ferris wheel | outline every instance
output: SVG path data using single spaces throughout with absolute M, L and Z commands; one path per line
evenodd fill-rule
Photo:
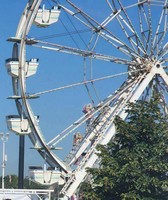
M 17 115 L 7 115 L 7 123 L 9 129 L 19 135 L 27 135 L 38 152 L 45 160 L 50 169 L 44 171 L 50 175 L 44 182 L 50 184 L 57 182 L 62 186 L 60 193 L 64 199 L 71 197 L 76 191 L 80 184 L 87 176 L 86 168 L 94 166 L 98 159 L 95 148 L 99 144 L 107 144 L 115 134 L 115 127 L 113 123 L 116 115 L 123 119 L 127 117 L 125 110 L 129 102 L 133 102 L 140 98 L 145 100 L 155 93 L 159 93 L 161 97 L 160 103 L 165 113 L 167 113 L 166 93 L 168 92 L 167 60 L 168 46 L 167 40 L 168 18 L 168 0 L 97 0 L 82 1 L 72 0 L 29 0 L 20 19 L 15 36 L 7 40 L 14 43 L 12 57 L 6 60 L 7 71 L 12 78 L 13 95 L 9 98 L 14 99 L 18 111 Z M 58 113 L 62 115 L 67 109 L 70 113 L 62 117 L 63 121 L 59 117 L 53 118 Z M 59 153 L 54 149 L 59 149 L 59 144 L 65 144 L 64 149 Z M 59 132 L 60 123 L 70 124 Z M 43 109 L 44 121 L 39 114 Z M 80 119 L 75 118 L 80 109 Z M 55 174 L 55 179 L 51 181 L 51 175 Z M 57 128 L 53 129 L 52 122 Z M 79 102 L 84 103 L 83 107 Z M 59 97 L 63 95 L 63 100 Z M 66 106 L 69 102 L 70 107 Z M 35 168 L 33 172 L 35 177 Z

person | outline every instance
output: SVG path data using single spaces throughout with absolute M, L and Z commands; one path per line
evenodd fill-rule
M 88 125 L 90 123 L 92 116 L 91 112 L 93 107 L 92 108 L 92 104 L 88 104 L 84 106 L 82 111 L 85 115 L 86 114 L 87 121 L 86 122 Z
M 76 132 L 74 135 L 73 144 L 73 146 L 78 146 L 81 142 L 83 138 L 83 137 L 80 132 Z
M 71 200 L 77 200 L 77 198 L 75 194 L 74 194 L 71 196 Z

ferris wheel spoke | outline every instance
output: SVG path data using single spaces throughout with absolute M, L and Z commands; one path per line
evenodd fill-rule
M 32 94 L 27 95 L 27 98 L 30 98 L 37 97 L 44 94 L 54 92 L 61 90 L 67 89 L 69 88 L 76 87 L 82 85 L 88 84 L 91 83 L 91 84 L 95 82 L 102 81 L 108 79 L 110 79 L 125 75 L 129 75 L 131 73 L 137 73 L 142 72 L 146 70 L 145 67 L 143 70 L 143 68 L 141 69 L 133 70 L 129 71 L 116 74 L 106 76 L 98 78 L 87 80 L 85 80 L 85 81 L 72 84 L 63 86 L 61 87 L 54 88 L 49 90 L 44 90 L 46 91 L 39 92 Z
M 118 49 L 122 51 L 124 53 L 128 55 L 132 54 L 136 52 L 137 52 L 137 55 L 140 51 L 144 54 L 145 53 L 144 48 L 143 46 L 143 50 L 138 44 L 137 36 L 136 32 L 132 28 L 121 15 L 123 10 L 122 8 L 118 10 L 116 10 L 111 7 L 113 13 L 109 16 L 102 22 L 100 27 L 102 27 L 102 28 L 99 34 L 103 36 L 103 38 L 109 42 Z M 124 34 L 125 34 L 127 39 L 130 43 L 132 47 L 132 50 L 129 45 L 127 45 L 113 34 L 106 28 L 104 27 L 110 22 L 114 19 L 115 17 L 118 21 Z M 118 44 L 122 44 L 122 48 L 121 46 L 117 46 L 114 42 L 117 42 Z M 128 34 L 128 32 L 129 31 L 132 33 Z M 113 41 L 109 41 L 110 38 Z M 128 31 L 126 29 L 127 27 Z M 107 39 L 108 37 L 108 41 Z M 138 49 L 138 53 L 137 51 Z M 108 33 L 105 33 L 106 32 Z
M 75 18 L 83 24 L 89 28 L 96 31 L 97 30 L 98 32 L 97 28 L 99 25 L 99 23 L 94 19 L 87 14 L 82 10 L 77 7 L 76 5 L 69 1 L 67 1 L 72 7 L 73 8 L 74 8 L 76 12 L 73 11 L 67 8 L 61 4 L 59 4 L 59 7 L 63 9 L 66 12 Z
M 89 42 L 87 46 L 87 50 L 94 51 L 97 43 L 99 39 L 99 35 L 98 35 L 94 33 L 93 33 Z
M 113 19 L 115 17 L 120 25 L 123 32 L 126 36 L 127 39 L 130 43 L 134 51 L 134 52 L 138 50 L 138 53 L 143 52 L 141 53 L 145 54 L 144 48 L 143 46 L 143 50 L 138 44 L 137 33 L 136 34 L 134 27 L 133 29 L 133 25 L 129 22 L 131 21 L 127 19 L 129 21 L 127 22 L 124 18 L 123 16 L 122 18 L 123 7 L 121 7 L 121 8 L 117 10 L 116 6 L 113 1 L 113 8 L 112 5 L 108 2 L 110 1 L 107 1 L 108 5 L 109 5 L 113 15 L 112 14 Z M 109 21 L 111 20 L 107 19 L 109 20 L 106 20 L 101 24 L 103 27 L 108 24 L 107 23 L 106 21 L 110 22 Z M 129 51 L 129 55 L 131 52 L 132 51 Z M 127 49 L 131 49 L 129 48 L 127 47 Z M 127 50 L 127 54 L 128 56 L 128 52 Z M 130 33 L 127 32 L 129 31 Z M 125 43 L 124 45 L 126 46 Z M 127 17 L 128 19 L 128 16 Z
M 99 137 L 100 140 L 101 136 L 99 135 L 104 134 L 105 129 L 107 128 L 107 123 L 108 125 L 109 121 L 113 121 L 116 114 L 119 114 L 119 108 L 120 106 L 120 108 L 125 105 L 128 100 L 132 96 L 134 92 L 133 91 L 139 84 L 142 79 L 142 77 L 139 77 L 139 78 L 135 80 L 129 84 L 129 87 L 123 88 L 122 92 L 121 92 L 113 101 L 108 102 L 108 105 L 106 101 L 103 104 L 110 106 L 105 110 L 107 111 L 100 113 L 100 115 L 98 117 L 98 123 L 96 119 L 96 123 L 93 122 L 93 129 L 88 132 L 90 133 L 75 153 L 75 155 L 69 161 L 69 165 L 73 164 L 73 162 L 80 157 L 83 152 L 87 149 L 90 144 L 93 137 L 95 137 L 94 143 Z M 89 149 L 87 152 L 91 149 L 89 147 Z M 118 106 L 116 105 L 119 105 L 119 107 Z M 83 162 L 82 160 L 81 162 Z M 91 146 L 92 148 L 92 145 Z
M 152 21 L 151 6 L 150 1 L 147 1 L 148 19 L 149 28 L 150 42 L 150 56 L 153 56 L 154 54 L 153 38 L 153 32 L 152 25 Z
M 127 41 L 129 41 L 132 47 L 132 49 L 130 46 L 119 39 L 106 28 L 105 27 L 106 23 L 107 23 L 106 21 L 102 23 L 103 27 L 100 33 L 99 33 L 104 39 L 110 43 L 116 48 L 128 56 L 130 56 L 135 59 L 140 53 L 140 51 L 143 55 L 146 54 L 146 50 L 143 44 L 143 43 L 139 37 L 138 34 L 132 24 L 131 21 L 126 12 L 126 9 L 133 7 L 138 5 L 138 3 L 130 6 L 126 6 L 125 9 L 121 4 L 119 9 L 117 9 L 115 4 L 113 0 L 113 6 L 108 2 L 112 11 L 114 14 L 113 18 L 115 17 L 118 21 L 124 34 L 126 35 Z M 125 13 L 123 15 L 125 15 L 125 20 L 124 18 L 121 13 Z
M 35 47 L 46 49 L 54 51 L 56 51 L 71 54 L 80 56 L 84 57 L 88 57 L 93 58 L 98 60 L 102 60 L 110 62 L 113 62 L 119 64 L 130 65 L 134 65 L 135 63 L 136 62 L 132 61 L 116 57 L 115 57 L 108 55 L 96 53 L 92 51 L 83 50 L 66 46 L 62 46 L 57 44 L 45 42 L 37 40 L 28 40 L 27 45 L 30 42 L 31 45 Z M 44 44 L 42 45 L 32 44 L 35 43 Z
M 99 31 L 100 36 L 104 38 L 105 40 L 111 44 L 120 51 L 128 56 L 130 56 L 133 58 L 137 57 L 139 54 L 139 52 L 142 52 L 144 54 L 146 53 L 143 46 L 142 48 L 141 48 L 138 43 L 142 43 L 143 42 L 139 42 L 139 37 L 137 37 L 137 34 L 134 28 L 133 30 L 129 23 L 125 22 L 127 21 L 122 17 L 123 8 L 122 8 L 118 10 L 117 11 L 113 10 L 114 14 L 107 22 L 106 20 L 98 27 L 102 27 L 100 33 Z M 121 27 L 121 28 L 127 39 L 127 41 L 129 41 L 132 47 L 132 49 L 130 46 L 120 39 L 115 35 L 108 30 L 109 29 L 105 27 L 112 19 L 116 18 Z M 132 33 L 130 33 L 128 35 L 128 31 Z M 109 16 L 108 18 L 110 18 Z
M 103 109 L 107 106 L 112 105 L 112 101 L 114 104 L 118 98 L 125 93 L 128 89 L 132 87 L 136 84 L 138 80 L 133 80 L 135 81 L 130 82 L 125 85 L 125 87 L 121 87 L 115 94 L 110 96 L 106 99 L 105 99 L 103 103 L 98 104 L 96 108 L 95 107 L 91 114 L 93 116 L 94 116 L 100 112 L 101 113 Z M 70 134 L 72 133 L 85 122 L 86 122 L 87 118 L 87 114 L 86 114 L 83 116 L 73 124 L 71 125 L 60 133 L 49 142 L 48 143 L 47 145 L 50 146 L 54 146 L 58 144 L 58 143 L 64 139 Z
M 164 63 L 168 62 L 168 58 L 162 58 L 164 59 L 160 59 L 160 62 L 164 64 Z M 167 52 L 168 54 L 168 51 Z M 167 66 L 166 67 L 167 69 Z
M 161 13 L 160 17 L 156 31 L 153 42 L 154 50 L 156 49 L 156 54 L 158 55 L 161 53 L 159 52 L 161 49 L 162 43 L 166 35 L 167 31 L 167 20 L 168 16 L 167 1 L 165 1 L 165 3 L 162 9 L 163 9 Z M 162 27 L 162 31 L 161 29 Z
M 112 13 L 100 24 L 99 29 L 102 28 L 100 29 L 105 29 L 105 28 L 111 21 L 115 19 L 115 17 L 117 17 L 120 13 L 122 10 L 121 9 L 117 11 L 113 11 L 112 9 Z
M 168 61 L 168 58 L 166 56 L 168 53 L 168 43 L 166 43 L 162 49 L 158 54 L 159 59 L 158 60 L 162 63 L 164 63 Z
M 110 44 L 116 48 L 116 49 L 124 54 L 129 57 L 133 59 L 136 59 L 137 57 L 141 57 L 140 56 L 137 52 L 124 42 L 118 39 L 115 35 L 110 33 L 111 34 L 108 34 L 110 32 L 106 29 L 104 32 L 102 29 L 99 33 L 100 36 Z M 107 33 L 105 32 L 109 32 Z
M 166 43 L 159 52 L 158 55 L 160 58 L 161 60 L 168 52 L 168 43 Z
M 160 57 L 159 60 L 163 60 L 163 56 L 164 58 L 165 56 L 168 52 L 168 44 L 166 42 L 166 45 L 159 51 L 158 56 Z
M 53 51 L 63 52 L 64 53 L 76 55 L 84 57 L 88 57 L 100 60 L 108 61 L 109 62 L 113 62 L 119 64 L 129 65 L 133 65 L 136 63 L 133 61 L 107 55 L 96 53 L 93 51 L 82 50 L 80 49 L 75 48 L 52 43 L 46 42 L 40 40 L 30 39 L 26 39 L 26 44 L 29 45 L 39 48 L 45 49 Z M 118 46 L 115 45 L 115 47 L 131 57 L 134 57 L 134 61 L 137 58 L 139 58 L 139 55 L 134 54 L 132 49 L 132 52 L 128 51 L 131 49 L 127 46 L 124 45 Z M 8 41 L 16 42 L 20 43 L 20 39 L 18 38 L 9 38 Z M 44 45 L 37 45 L 37 43 L 42 44 Z M 103 36 L 106 37 L 107 37 L 107 35 Z M 121 42 L 120 44 L 122 44 Z M 109 39 L 108 40 L 109 42 Z
M 139 1 L 140 3 L 138 7 L 139 18 L 141 34 L 142 40 L 145 46 L 146 51 L 150 52 L 151 55 L 155 54 L 154 53 L 153 34 L 152 23 L 151 5 L 151 1 L 147 0 L 148 1 L 144 2 Z
M 61 7 L 68 13 L 74 17 L 86 26 L 90 28 L 93 31 L 98 34 L 107 41 L 107 42 L 111 44 L 117 49 L 128 56 L 138 57 L 138 53 L 135 52 L 135 49 L 133 49 L 128 45 L 121 40 L 109 30 L 106 28 L 107 24 L 113 20 L 122 10 L 123 9 L 120 9 L 113 14 L 113 13 L 109 16 L 101 23 L 98 22 L 91 17 L 71 2 L 68 0 L 68 2 L 76 11 L 76 13 L 68 9 L 61 5 L 59 6 Z M 142 51 L 143 51 L 137 44 L 136 47 Z M 132 35 L 131 40 L 133 40 L 132 37 L 133 37 Z M 135 46 L 135 41 L 134 44 Z M 128 27 L 128 24 L 127 25 Z M 129 27 L 130 29 L 130 26 Z M 128 38 L 129 40 L 129 37 Z
M 144 54 L 146 54 L 146 53 L 139 45 L 139 44 L 136 34 L 129 25 L 120 14 L 118 17 L 116 17 L 119 23 L 124 34 L 126 35 L 127 39 L 130 43 L 135 53 L 136 52 L 140 54 L 140 52 Z M 128 32 L 122 23 L 123 22 L 131 32 L 133 34 L 128 34 Z
M 106 0 L 107 4 L 112 11 L 113 11 L 113 9 L 114 5 L 112 8 L 112 4 L 108 1 L 110 0 Z
M 151 4 L 152 5 L 156 6 L 160 6 L 164 5 L 165 1 L 166 0 L 149 0 Z
M 149 28 L 147 17 L 144 9 L 143 4 L 141 1 L 138 7 L 138 12 L 139 20 L 141 35 L 143 44 L 144 44 L 146 51 L 148 50 L 149 44 L 149 40 L 150 36 L 149 31 L 150 33 Z M 144 27 L 146 23 L 147 27 Z
M 140 52 L 140 50 L 143 54 L 147 54 L 144 46 L 134 26 L 130 18 L 127 13 L 127 11 L 126 11 L 129 7 L 128 8 L 123 6 L 120 0 L 117 0 L 124 16 L 119 15 L 120 18 L 128 29 L 131 31 L 132 35 L 128 35 L 126 32 L 126 30 L 123 26 L 122 28 L 124 31 L 127 37 L 136 51 L 138 51 L 139 54 Z M 138 3 L 137 4 L 138 6 Z

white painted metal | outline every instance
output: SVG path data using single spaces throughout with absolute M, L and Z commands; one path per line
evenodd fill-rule
M 115 132 L 115 128 L 113 122 L 115 116 L 117 115 L 121 117 L 123 119 L 125 119 L 127 115 L 124 111 L 122 113 L 123 108 L 126 108 L 128 102 L 133 102 L 139 99 L 139 98 L 142 94 L 154 76 L 154 75 L 159 74 L 162 76 L 162 74 L 166 74 L 165 73 L 162 67 L 157 68 L 156 66 L 153 66 L 150 72 L 141 83 L 136 90 L 136 92 L 130 96 L 127 96 L 125 100 L 120 104 L 121 107 L 111 116 L 111 120 L 109 128 L 108 126 L 104 131 L 106 133 L 102 135 L 103 131 L 101 130 L 100 134 L 96 137 L 97 143 L 93 143 L 91 147 L 88 151 L 85 157 L 86 158 L 83 158 L 82 162 L 71 176 L 69 180 L 65 185 L 61 192 L 65 194 L 67 197 L 71 197 L 75 191 L 86 175 L 86 168 L 88 167 L 92 167 L 95 162 L 96 162 L 97 158 L 96 151 L 95 153 L 95 148 L 97 144 L 101 144 L 106 145 L 111 139 L 114 136 Z M 106 116 L 105 114 L 105 120 L 107 120 L 109 116 L 108 115 Z M 90 136 L 96 136 L 91 134 L 94 134 L 92 133 L 91 133 Z M 167 74 L 166 77 L 168 79 Z M 85 144 L 88 143 L 87 141 Z
M 8 129 L 13 132 L 14 132 L 18 135 L 26 135 L 30 133 L 31 133 L 31 129 L 29 125 L 28 119 L 24 119 L 19 117 L 21 116 L 11 115 L 6 117 L 7 125 Z
M 16 59 L 14 59 L 10 58 L 12 59 L 7 59 L 6 61 L 6 65 L 7 71 L 9 74 L 10 75 L 16 78 L 18 78 L 19 74 L 19 61 Z M 26 61 L 25 64 L 25 77 L 27 77 L 31 76 L 35 74 L 37 70 L 37 68 L 39 64 L 37 59 L 31 59 L 30 61 Z
M 35 24 L 40 27 L 46 27 L 52 24 L 57 22 L 60 14 L 60 12 L 57 7 L 52 8 L 51 10 L 47 9 L 45 9 L 45 5 L 43 5 L 42 10 L 40 7 L 38 10 L 35 18 L 34 21 Z
M 4 199 L 21 200 L 41 200 L 45 198 L 48 198 L 48 200 L 51 200 L 51 192 L 52 194 L 53 190 L 37 190 L 33 189 L 35 190 L 23 189 L 0 189 L 0 199 Z
M 65 178 L 64 180 L 62 176 L 61 178 L 61 172 L 59 170 L 51 169 L 52 170 L 48 169 L 47 170 L 41 169 L 33 169 L 32 167 L 30 168 L 29 169 L 29 175 L 31 179 L 32 180 L 40 184 L 45 185 L 51 185 L 55 183 L 59 183 L 57 184 L 62 185 L 65 183 Z
M 106 145 L 112 139 L 115 134 L 114 120 L 116 115 L 120 116 L 124 120 L 127 116 L 125 110 L 129 102 L 133 102 L 139 99 L 145 91 L 149 88 L 152 81 L 158 76 L 164 82 L 165 90 L 168 90 L 168 77 L 165 71 L 167 59 L 165 56 L 168 52 L 167 47 L 167 43 L 163 45 L 167 32 L 168 1 L 153 1 L 155 0 L 143 1 L 135 0 L 131 3 L 120 0 L 112 1 L 106 1 L 111 12 L 102 22 L 99 22 L 88 15 L 69 0 L 67 0 L 68 7 L 63 5 L 59 5 L 63 10 L 75 18 L 81 23 L 91 30 L 119 52 L 124 54 L 123 58 L 102 54 L 96 53 L 94 48 L 90 50 L 85 50 L 33 39 L 26 39 L 32 25 L 34 22 L 40 26 L 44 27 L 56 22 L 60 13 L 58 10 L 56 18 L 50 21 L 50 11 L 45 9 L 38 9 L 41 4 L 41 0 L 29 0 L 23 13 L 15 36 L 11 41 L 20 43 L 19 54 L 18 56 L 18 47 L 14 46 L 13 60 L 7 60 L 7 65 L 8 71 L 12 77 L 14 96 L 20 98 L 15 98 L 17 108 L 19 113 L 20 119 L 26 119 L 26 123 L 31 127 L 29 137 L 35 147 L 48 164 L 51 166 L 60 168 L 60 172 L 56 172 L 57 179 L 60 175 L 64 178 L 60 181 L 67 179 L 60 193 L 64 196 L 62 199 L 68 199 L 74 194 L 80 184 L 87 175 L 86 170 L 87 167 L 92 167 L 98 158 L 96 154 L 96 145 L 101 144 Z M 88 58 L 111 62 L 128 66 L 129 73 L 128 78 L 124 83 L 114 94 L 108 97 L 93 109 L 91 109 L 90 115 L 95 117 L 89 125 L 79 147 L 72 151 L 68 156 L 65 163 L 52 152 L 52 148 L 86 122 L 87 122 L 87 113 L 73 124 L 71 125 L 47 143 L 39 126 L 39 123 L 30 106 L 26 92 L 26 78 L 34 74 L 38 66 L 37 62 L 30 62 L 28 67 L 26 59 L 26 45 L 29 45 L 55 51 L 81 56 Z M 152 23 L 151 8 L 153 5 L 162 8 L 155 30 L 153 30 Z M 119 24 L 123 35 L 126 41 L 121 38 L 116 36 L 107 26 L 114 21 Z M 133 25 L 132 20 L 129 16 L 129 9 L 137 8 L 139 20 L 139 29 Z M 44 176 L 44 170 L 39 171 L 32 171 L 32 176 L 41 175 L 37 178 L 42 184 Z M 71 168 L 77 159 L 79 164 L 73 171 Z M 8 123 L 14 123 L 13 118 L 9 118 Z M 47 178 L 54 172 L 48 171 Z M 45 91 L 37 94 L 40 95 L 48 92 Z M 32 71 L 28 68 L 31 67 L 35 70 Z
M 2 182 L 2 189 L 6 188 L 5 187 L 5 168 L 7 159 L 6 150 L 6 145 L 5 145 L 9 138 L 9 133 L 4 134 L 6 133 L 0 133 L 0 137 L 2 141 L 2 180 L 1 178 Z

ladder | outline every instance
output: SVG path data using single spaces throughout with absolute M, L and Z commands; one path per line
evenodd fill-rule
M 92 131 L 96 133 L 94 140 L 94 142 L 90 145 L 89 149 L 86 154 L 82 159 L 77 168 L 72 174 L 68 180 L 65 184 L 60 193 L 68 197 L 72 196 L 72 195 L 82 181 L 86 175 L 88 173 L 84 170 L 88 167 L 92 167 L 98 158 L 96 154 L 96 147 L 98 144 L 102 144 L 102 142 L 107 136 L 107 132 L 109 137 L 106 143 L 107 144 L 113 136 L 115 133 L 115 128 L 113 123 L 116 115 L 120 115 L 120 112 L 125 108 L 127 103 L 131 98 L 133 95 L 134 88 L 138 86 L 142 79 L 142 76 L 141 78 L 137 78 L 127 91 L 127 92 L 121 94 L 120 96 L 113 106 L 105 113 L 103 118 L 95 128 L 95 129 Z M 126 117 L 126 116 L 127 115 L 123 116 Z M 120 105 L 118 106 L 115 105 Z

